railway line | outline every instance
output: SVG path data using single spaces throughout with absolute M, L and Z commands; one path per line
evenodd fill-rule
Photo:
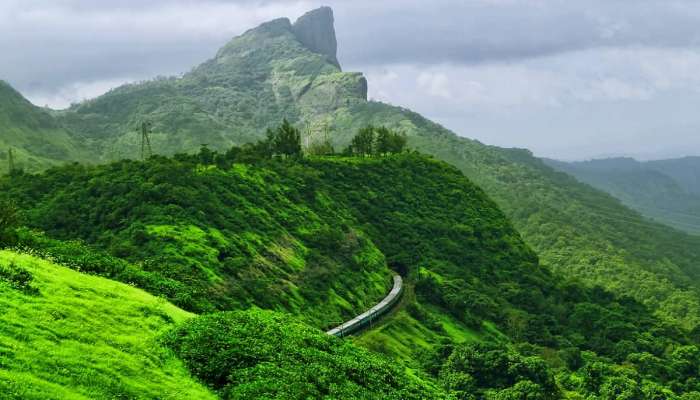
M 393 287 L 387 296 L 380 302 L 365 312 L 346 322 L 326 332 L 327 334 L 339 337 L 343 337 L 361 330 L 369 326 L 380 317 L 392 309 L 394 305 L 398 302 L 403 292 L 403 281 L 400 275 L 393 275 Z

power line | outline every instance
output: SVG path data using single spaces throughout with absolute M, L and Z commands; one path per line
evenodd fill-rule
M 149 158 L 153 155 L 149 136 L 151 129 L 152 124 L 149 122 L 143 122 L 141 125 L 141 160 L 146 160 L 144 159 Z

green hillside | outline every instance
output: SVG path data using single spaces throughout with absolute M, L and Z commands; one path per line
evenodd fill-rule
M 557 399 L 566 391 L 587 394 L 605 392 L 615 379 L 626 379 L 624 391 L 674 390 L 678 395 L 699 389 L 686 371 L 674 366 L 678 361 L 700 366 L 694 333 L 672 319 L 661 320 L 647 307 L 631 299 L 558 276 L 542 265 L 494 202 L 451 165 L 415 154 L 370 158 L 327 157 L 300 159 L 249 159 L 244 148 L 218 154 L 206 149 L 197 154 L 172 158 L 155 157 L 144 163 L 129 161 L 94 167 L 65 166 L 40 175 L 17 175 L 1 180 L 2 191 L 18 202 L 24 223 L 61 240 L 80 239 L 86 244 L 53 239 L 22 229 L 20 243 L 71 267 L 135 284 L 192 310 L 205 311 L 244 309 L 253 306 L 290 313 L 317 327 L 329 326 L 379 300 L 388 290 L 389 265 L 406 275 L 408 290 L 401 304 L 378 328 L 352 341 L 406 363 L 420 378 L 449 391 L 501 396 L 511 393 L 530 393 Z M 210 338 L 231 337 L 218 332 L 237 332 L 230 340 L 245 342 L 247 333 L 293 329 L 262 314 L 230 317 L 261 328 L 236 328 L 211 316 L 183 330 L 181 335 L 194 335 L 185 352 L 178 339 L 170 343 L 194 373 L 227 398 L 265 392 L 265 375 L 300 383 L 309 369 L 285 375 L 284 364 L 309 357 L 338 382 L 338 394 L 351 389 L 352 372 L 344 362 L 332 368 L 316 352 L 336 342 L 310 338 L 290 347 L 309 354 L 281 353 L 274 359 L 265 347 L 281 341 L 292 343 L 303 333 L 255 338 L 260 347 L 254 355 L 227 353 L 221 360 L 192 354 L 209 351 Z M 251 358 L 264 361 L 249 366 L 222 381 L 201 371 L 239 364 Z M 606 368 L 606 378 L 595 382 L 589 375 L 594 368 Z M 352 365 L 354 356 L 337 349 L 329 351 Z M 327 390 L 324 379 L 303 390 Z M 649 360 L 670 366 L 663 370 L 647 368 Z M 498 367 L 500 362 L 516 364 L 518 373 Z M 464 357 L 485 358 L 476 364 L 457 361 Z
M 158 344 L 158 337 L 171 327 L 192 317 L 192 315 L 138 289 L 102 278 L 87 276 L 33 256 L 9 251 L 0 251 L 0 364 L 0 395 L 3 399 L 70 400 L 126 398 L 215 399 L 214 394 L 193 379 L 180 361 Z
M 16 167 L 30 171 L 39 171 L 58 164 L 69 161 L 86 161 L 90 159 L 89 155 L 74 137 L 55 120 L 48 112 L 33 105 L 24 98 L 4 81 L 0 81 L 0 173 L 6 173 L 8 169 L 8 155 L 7 150 L 12 147 L 15 152 Z
M 644 163 L 648 168 L 658 171 L 672 178 L 685 190 L 696 195 L 700 195 L 700 157 L 683 157 L 685 158 L 649 161 Z
M 274 170 L 240 164 L 229 170 L 207 167 L 194 167 L 190 162 L 158 158 L 146 164 L 128 161 L 98 167 L 70 166 L 41 175 L 21 175 L 4 180 L 0 185 L 24 210 L 24 219 L 29 226 L 45 230 L 50 237 L 66 240 L 80 239 L 142 268 L 148 274 L 123 272 L 128 266 L 110 259 L 102 269 L 109 277 L 138 282 L 153 293 L 165 296 L 179 306 L 195 312 L 236 309 L 255 305 L 300 315 L 319 326 L 331 326 L 369 307 L 383 297 L 390 287 L 391 273 L 382 254 L 341 206 L 321 192 L 317 198 L 295 182 L 282 182 Z M 56 245 L 29 235 L 27 245 L 50 250 Z M 318 207 L 310 208 L 310 200 L 318 201 Z
M 700 234 L 700 194 L 698 183 L 698 172 L 700 164 L 692 158 L 685 159 L 639 162 L 633 159 L 615 159 L 595 160 L 584 162 L 565 163 L 546 159 L 547 164 L 599 189 L 609 193 L 631 208 L 652 219 L 692 234 Z
M 323 389 L 336 398 L 371 398 L 416 399 L 445 397 L 441 390 L 417 378 L 405 374 L 395 363 L 325 334 L 287 316 L 251 311 L 198 318 L 138 289 L 102 278 L 82 274 L 35 256 L 0 250 L 0 390 L 2 399 L 70 400 L 87 399 L 172 399 L 261 398 L 275 393 L 283 399 L 316 397 Z M 241 381 L 223 390 L 205 371 L 214 367 L 193 365 L 218 358 L 215 372 Z M 191 377 L 185 365 L 201 378 L 202 383 Z M 166 347 L 171 347 L 184 362 L 177 359 Z M 273 355 L 278 364 L 274 366 L 267 362 Z M 357 375 L 354 368 L 363 367 L 362 377 Z M 318 375 L 321 369 L 325 370 L 326 377 Z M 235 352 L 224 351 L 232 346 Z

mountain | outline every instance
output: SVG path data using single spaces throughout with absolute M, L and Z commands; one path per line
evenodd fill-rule
M 203 143 L 221 149 L 255 140 L 264 136 L 265 130 L 285 118 L 300 124 L 309 124 L 320 134 L 320 124 L 332 124 L 332 113 L 344 110 L 356 103 L 366 103 L 367 83 L 362 74 L 341 72 L 337 62 L 332 12 L 326 7 L 303 15 L 294 25 L 286 18 L 271 21 L 247 32 L 225 45 L 214 58 L 195 68 L 181 78 L 165 78 L 139 84 L 123 86 L 93 100 L 77 105 L 59 115 L 59 121 L 71 130 L 87 137 L 94 152 L 104 160 L 137 157 L 140 143 L 137 133 L 141 122 L 148 121 L 153 123 L 151 139 L 156 153 L 163 154 L 197 150 Z
M 690 328 L 700 323 L 700 307 L 696 293 L 700 262 L 699 239 L 663 227 L 630 210 L 610 196 L 555 171 L 525 150 L 497 148 L 461 137 L 407 109 L 367 100 L 367 82 L 361 74 L 341 71 L 333 59 L 334 40 L 316 41 L 319 32 L 329 32 L 333 24 L 332 11 L 325 8 L 308 13 L 293 24 L 285 17 L 263 24 L 230 41 L 214 57 L 180 78 L 164 78 L 125 86 L 56 114 L 56 122 L 81 140 L 99 160 L 106 161 L 127 157 L 138 158 L 140 146 L 138 131 L 143 121 L 152 123 L 153 131 L 151 139 L 156 153 L 165 154 L 193 151 L 205 143 L 212 149 L 224 150 L 235 144 L 249 143 L 264 137 L 266 129 L 286 118 L 304 131 L 303 141 L 311 143 L 328 136 L 337 150 L 347 145 L 358 129 L 368 124 L 383 125 L 407 133 L 409 146 L 449 162 L 486 190 L 513 221 L 527 243 L 535 249 L 543 262 L 563 274 L 631 296 L 655 309 L 666 318 L 681 321 Z
M 574 176 L 578 179 L 610 194 L 647 217 L 689 233 L 700 234 L 700 158 L 687 157 L 682 159 L 641 162 L 628 158 L 607 159 L 568 163 L 546 160 L 548 165 Z
M 682 188 L 691 193 L 696 195 L 700 195 L 700 157 L 683 157 L 685 158 L 675 159 L 650 161 L 645 163 L 649 168 L 660 172 L 674 179 Z
M 63 162 L 74 160 L 90 160 L 89 153 L 79 143 L 72 134 L 57 122 L 48 111 L 34 106 L 4 81 L 0 81 L 0 146 L 3 150 L 0 154 L 0 174 L 8 171 L 8 156 L 7 149 L 12 148 L 15 153 L 16 167 L 32 171 L 38 171 Z

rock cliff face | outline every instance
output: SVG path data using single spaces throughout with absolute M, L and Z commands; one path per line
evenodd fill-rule
M 323 7 L 310 11 L 299 18 L 293 25 L 292 30 L 299 41 L 312 51 L 326 56 L 327 60 L 340 68 L 337 58 L 337 42 L 334 27 L 334 20 L 332 8 L 327 7 Z

